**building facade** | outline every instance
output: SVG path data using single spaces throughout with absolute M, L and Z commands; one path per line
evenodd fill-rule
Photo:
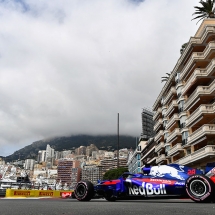
M 34 170 L 35 160 L 33 159 L 27 159 L 25 160 L 24 169 L 27 170 Z
M 90 181 L 94 184 L 97 184 L 98 182 L 98 180 L 102 180 L 103 179 L 102 168 L 101 166 L 87 165 L 85 165 L 82 170 L 82 180 L 86 180 Z
M 142 149 L 146 147 L 146 141 L 140 141 L 140 142 L 135 150 L 136 151 L 130 151 L 128 158 L 128 164 L 127 162 L 128 168 L 128 170 L 129 172 L 134 174 L 142 172 L 141 169 L 142 164 L 141 161 L 141 153 Z
M 71 185 L 72 183 L 72 175 L 73 161 L 71 160 L 63 160 L 63 159 L 58 161 L 57 172 L 57 182 L 60 182 L 60 180 L 63 185 L 66 183 L 68 184 L 66 185 Z
M 156 100 L 153 106 L 153 110 L 155 113 L 152 119 L 155 121 L 154 130 L 156 134 L 154 138 L 155 143 L 155 152 L 157 153 L 156 164 L 161 164 L 176 163 L 182 165 L 187 165 L 202 169 L 205 167 L 206 163 L 215 161 L 215 19 L 204 19 L 193 38 L 191 37 L 186 47 L 175 66 L 168 80 Z
M 144 140 L 148 140 L 150 138 L 154 137 L 155 131 L 154 133 L 153 127 L 154 129 L 153 113 L 153 112 L 145 108 L 144 107 L 141 114 L 142 120 L 142 128 L 141 139 Z

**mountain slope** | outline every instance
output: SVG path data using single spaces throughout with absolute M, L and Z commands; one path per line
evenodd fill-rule
M 21 159 L 21 160 L 29 158 L 36 159 L 38 154 L 39 149 L 40 150 L 44 150 L 46 149 L 46 145 L 48 144 L 57 151 L 70 150 L 74 150 L 80 146 L 87 146 L 93 143 L 94 144 L 100 149 L 103 150 L 108 150 L 112 151 L 117 149 L 117 145 L 118 139 L 116 135 L 99 136 L 81 135 L 75 135 L 77 136 L 63 137 L 55 138 L 47 140 L 42 140 L 34 142 L 32 144 L 25 147 L 15 152 L 11 155 L 6 157 L 5 160 L 8 161 L 16 160 Z M 131 136 L 120 136 L 119 139 L 119 148 L 133 148 L 133 150 L 136 146 L 136 138 Z

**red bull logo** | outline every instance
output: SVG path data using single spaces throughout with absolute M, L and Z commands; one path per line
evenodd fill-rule
M 176 178 L 181 180 L 185 180 L 184 179 L 180 174 L 180 172 L 184 172 L 185 171 L 181 168 L 184 168 L 184 166 L 179 166 L 181 170 L 178 170 L 173 167 L 166 165 L 163 165 L 159 166 L 153 166 L 150 171 L 149 175 L 153 176 L 154 177 L 162 177 L 166 174 L 169 174 L 171 177 Z

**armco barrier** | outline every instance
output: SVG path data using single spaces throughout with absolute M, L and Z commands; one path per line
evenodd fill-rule
M 68 191 L 64 190 L 24 190 L 16 189 L 18 190 L 12 189 L 7 189 L 6 192 L 6 197 L 50 197 L 59 198 L 65 193 L 70 193 L 74 192 L 72 190 Z

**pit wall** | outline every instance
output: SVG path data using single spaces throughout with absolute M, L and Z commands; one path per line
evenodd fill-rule
M 4 197 L 48 197 L 59 198 L 67 196 L 71 196 L 71 195 L 73 191 L 71 190 L 67 191 L 63 190 L 29 190 L 11 189 L 7 189 L 6 192 L 6 196 Z

